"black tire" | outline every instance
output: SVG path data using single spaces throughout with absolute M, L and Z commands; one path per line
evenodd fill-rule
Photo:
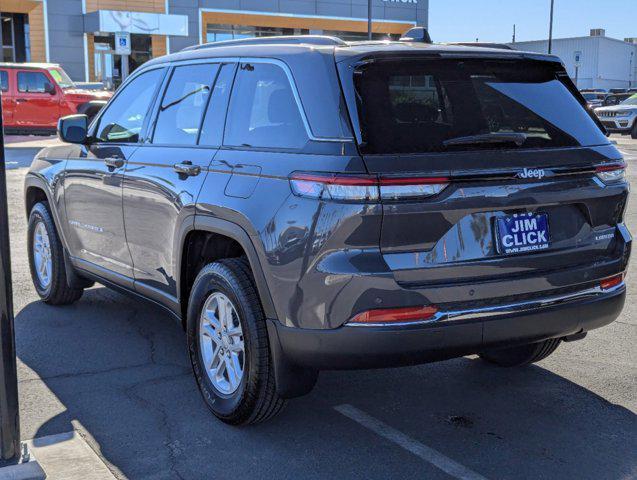
M 631 138 L 633 139 L 637 139 L 637 118 L 634 122 L 634 124 L 631 133 Z
M 488 362 L 504 367 L 517 367 L 529 365 L 542 360 L 554 352 L 561 343 L 561 339 L 549 339 L 541 342 L 507 348 L 488 350 L 479 354 L 480 358 Z
M 242 258 L 221 259 L 202 268 L 194 282 L 189 300 L 187 316 L 187 335 L 189 352 L 194 374 L 205 402 L 214 415 L 227 424 L 240 425 L 259 423 L 273 417 L 283 408 L 285 401 L 279 397 L 277 393 L 264 313 L 255 287 L 250 267 L 246 259 Z M 220 292 L 227 296 L 233 304 L 238 315 L 243 333 L 244 349 L 244 373 L 237 390 L 229 394 L 224 394 L 214 386 L 204 368 L 199 338 L 200 316 L 208 297 L 215 292 Z
M 83 295 L 83 290 L 69 287 L 64 259 L 64 251 L 48 206 L 48 202 L 39 202 L 33 206 L 29 216 L 28 233 L 28 249 L 29 263 L 32 280 L 37 293 L 44 302 L 51 305 L 67 305 L 75 302 Z M 48 236 L 51 259 L 52 270 L 49 274 L 50 281 L 48 285 L 44 285 L 36 272 L 33 247 L 35 228 L 42 222 Z

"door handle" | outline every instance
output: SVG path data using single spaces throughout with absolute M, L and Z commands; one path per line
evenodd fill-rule
M 124 159 L 118 158 L 105 158 L 104 161 L 107 167 L 112 168 L 121 168 L 124 164 Z
M 27 99 L 25 98 L 17 98 L 16 101 L 16 103 L 22 103 L 27 101 Z
M 200 166 L 194 165 L 188 161 L 183 162 L 174 165 L 173 168 L 177 173 L 189 176 L 194 176 L 198 175 L 201 171 Z

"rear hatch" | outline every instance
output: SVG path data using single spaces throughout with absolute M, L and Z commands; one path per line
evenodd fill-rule
M 359 148 L 369 173 L 379 177 L 384 213 L 379 247 L 399 284 L 416 287 L 533 276 L 552 271 L 607 261 L 622 254 L 617 226 L 622 220 L 628 188 L 623 178 L 623 163 L 620 153 L 612 146 L 559 63 L 527 58 L 461 58 L 457 53 L 451 58 L 372 56 L 340 63 L 339 71 Z

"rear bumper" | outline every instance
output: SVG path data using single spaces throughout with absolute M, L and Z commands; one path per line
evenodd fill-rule
M 269 335 L 279 361 L 302 368 L 319 370 L 326 369 L 349 369 L 380 368 L 425 363 L 479 352 L 487 348 L 528 343 L 578 334 L 609 324 L 619 316 L 624 304 L 626 291 L 624 283 L 610 290 L 589 289 L 566 296 L 547 298 L 526 303 L 518 303 L 471 311 L 449 312 L 435 320 L 421 323 L 396 326 L 344 326 L 330 330 L 305 329 L 283 326 L 280 322 L 272 320 L 268 322 Z

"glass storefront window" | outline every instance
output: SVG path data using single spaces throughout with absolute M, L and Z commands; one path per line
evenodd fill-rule
M 354 32 L 342 31 L 324 30 L 322 35 L 332 36 L 337 37 L 345 41 L 364 41 L 368 40 L 368 36 L 367 32 Z M 372 33 L 372 40 L 399 40 L 400 35 L 381 33 Z
M 281 28 L 222 24 L 207 24 L 206 37 L 207 42 L 217 42 L 227 40 L 272 36 L 291 35 L 300 35 L 309 34 L 309 30 L 305 29 Z
M 29 50 L 28 27 L 28 17 L 26 14 L 1 12 L 0 15 L 0 61 L 11 62 L 21 62 L 28 61 L 30 54 Z
M 307 29 L 281 28 L 239 25 L 223 24 L 208 24 L 206 30 L 206 42 L 212 42 L 248 38 L 288 35 L 306 35 L 311 32 Z M 325 35 L 338 37 L 346 41 L 363 41 L 367 40 L 367 32 L 362 32 L 325 30 L 321 33 Z M 400 35 L 380 33 L 373 33 L 372 40 L 398 40 Z
M 109 88 L 116 88 L 122 81 L 122 70 L 121 68 L 122 56 L 115 53 L 114 35 L 94 36 L 94 79 L 105 84 Z M 130 74 L 140 66 L 152 58 L 152 38 L 150 35 L 136 34 L 131 34 L 131 53 L 128 57 L 128 72 Z

